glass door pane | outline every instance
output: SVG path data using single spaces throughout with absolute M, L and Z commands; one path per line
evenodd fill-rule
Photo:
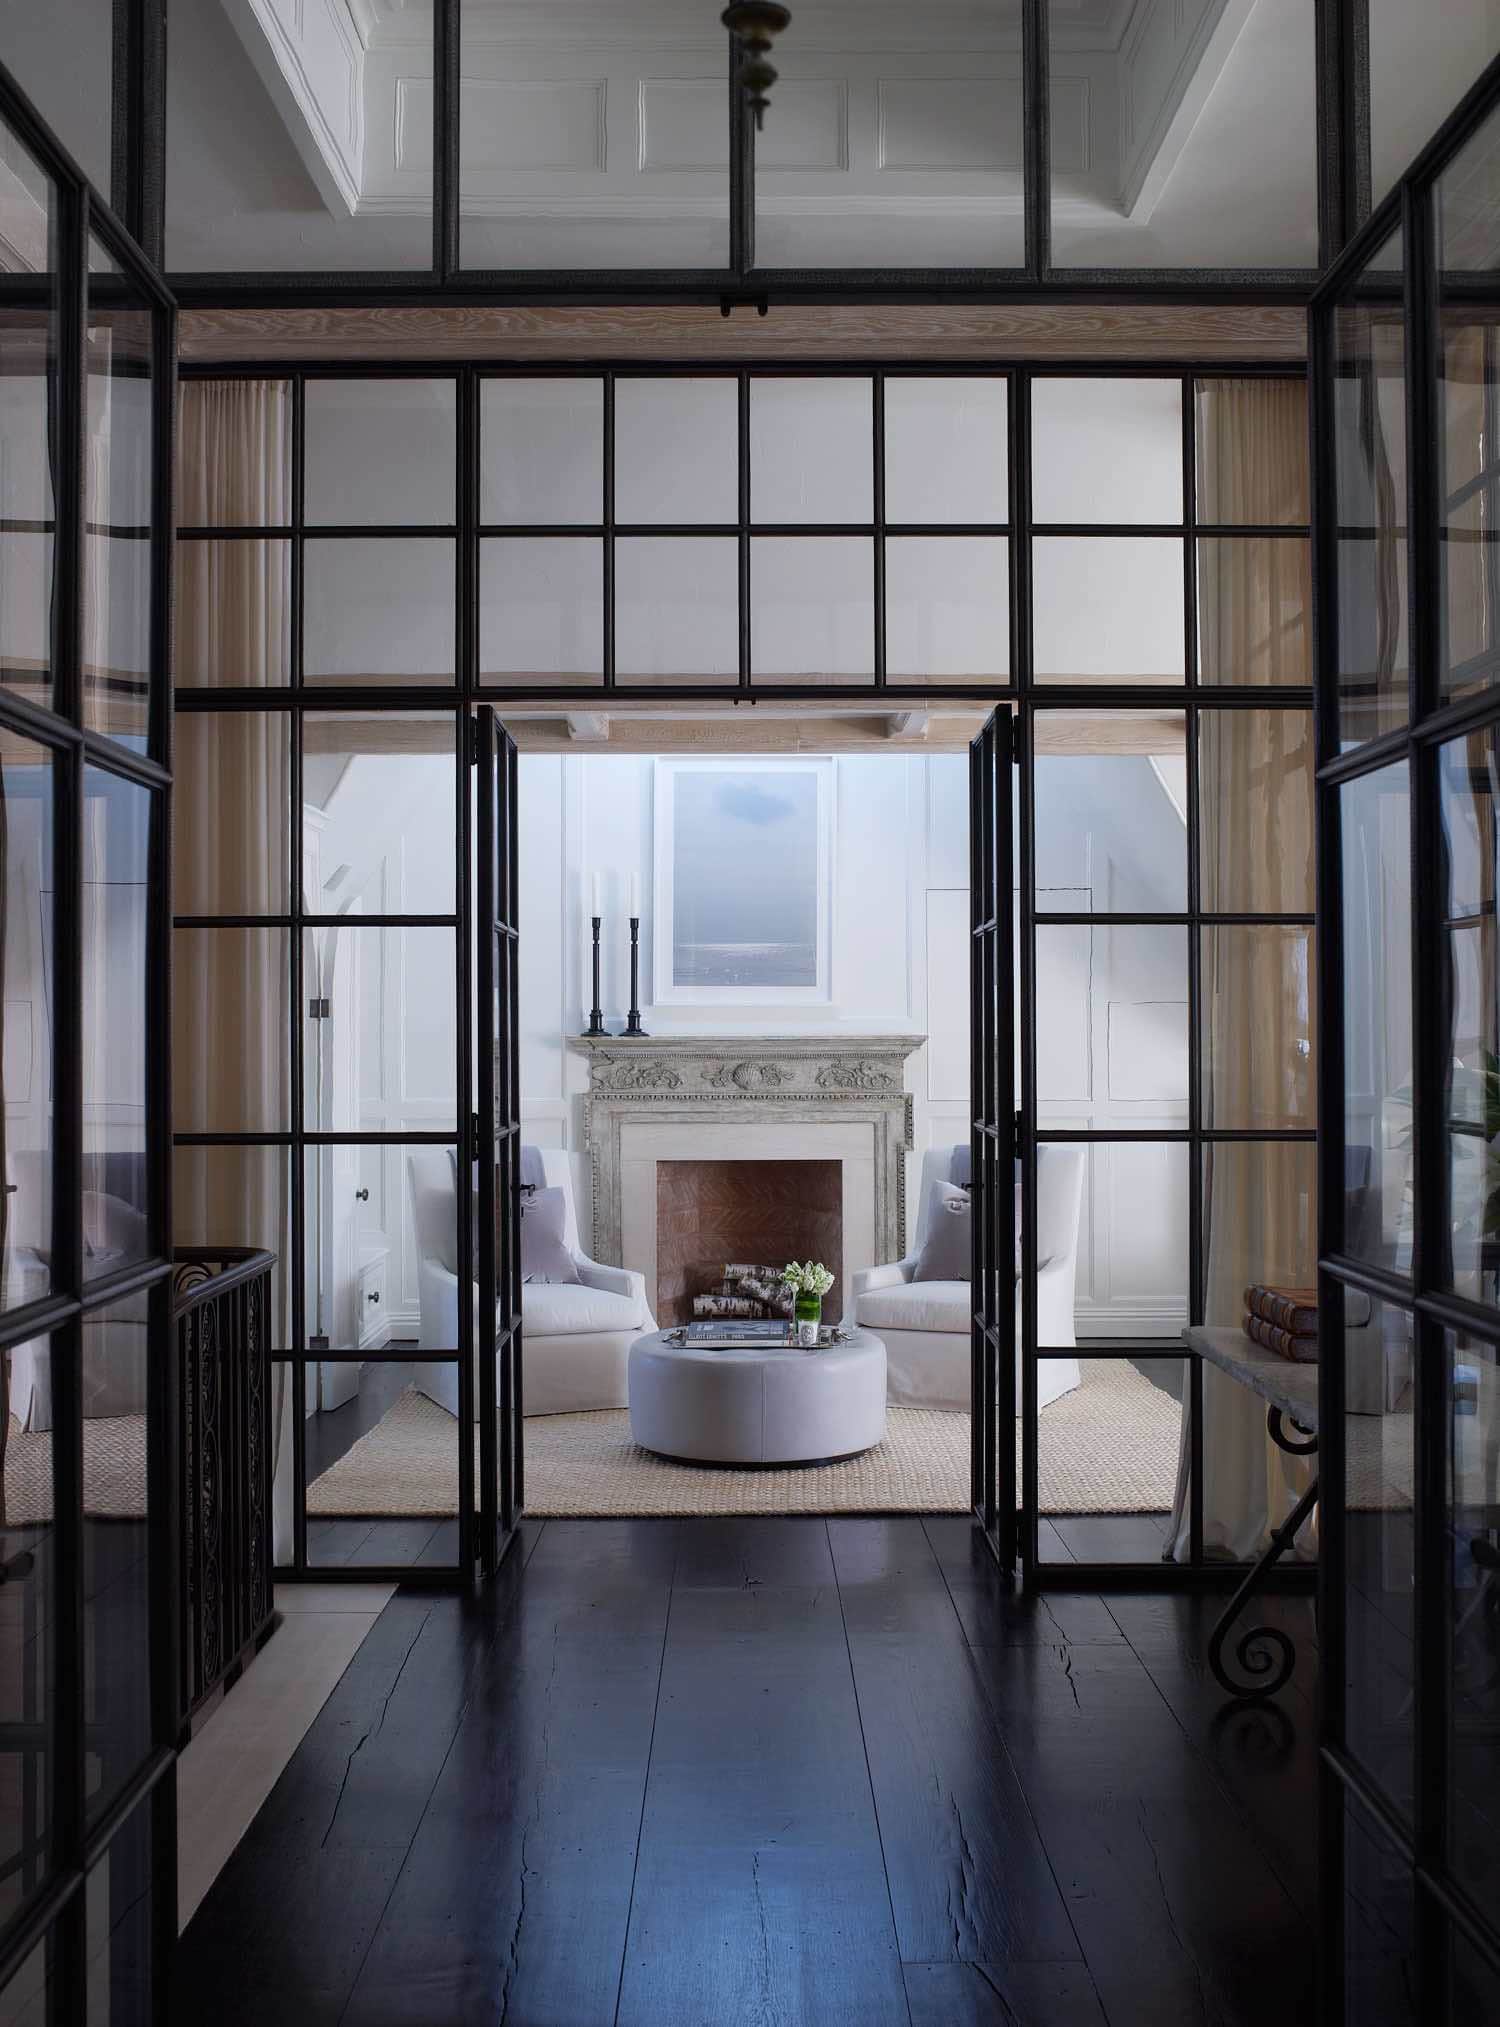
M 728 135 L 728 40 L 714 7 L 665 13 L 658 24 L 642 12 L 629 16 L 609 0 L 576 0 L 566 7 L 501 7 L 492 0 L 460 0 L 461 260 L 469 269 L 588 270 L 727 268 L 729 259 Z M 431 0 L 406 7 L 431 21 Z

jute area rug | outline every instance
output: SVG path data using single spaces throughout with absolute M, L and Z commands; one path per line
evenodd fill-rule
M 892 1407 L 885 1442 L 862 1456 L 839 1464 L 780 1470 L 732 1470 L 672 1464 L 635 1446 L 627 1411 L 617 1410 L 531 1418 L 525 1424 L 526 1506 L 533 1516 L 567 1517 L 965 1511 L 968 1505 L 970 1424 L 968 1415 Z M 1040 1507 L 1050 1513 L 1120 1513 L 1162 1511 L 1170 1507 L 1177 1469 L 1180 1413 L 1177 1403 L 1124 1362 L 1083 1362 L 1081 1386 L 1041 1410 Z M 384 1418 L 308 1489 L 308 1512 L 317 1516 L 449 1516 L 457 1511 L 455 1424 L 447 1411 L 408 1388 Z
M 527 1505 L 541 1517 L 967 1510 L 969 1420 L 965 1415 L 892 1408 L 885 1443 L 863 1457 L 833 1466 L 770 1472 L 707 1470 L 669 1464 L 634 1446 L 624 1410 L 533 1419 L 526 1423 Z M 1040 1510 L 1054 1514 L 1164 1511 L 1171 1505 L 1178 1454 L 1179 1410 L 1170 1398 L 1121 1361 L 1082 1361 L 1082 1386 L 1041 1410 Z M 321 1516 L 448 1516 L 457 1512 L 455 1424 L 447 1412 L 409 1389 L 379 1424 L 309 1488 L 308 1512 Z M 143 1415 L 84 1421 L 85 1511 L 95 1519 L 139 1519 L 145 1515 L 146 1431 Z M 1354 1511 L 1409 1510 L 1413 1493 L 1410 1415 L 1350 1417 L 1347 1427 L 1348 1506 Z M 0 1527 L 47 1525 L 52 1519 L 52 1436 L 25 1432 L 13 1421 L 6 1454 Z

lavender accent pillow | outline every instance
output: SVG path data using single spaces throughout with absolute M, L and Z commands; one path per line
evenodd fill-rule
M 971 1200 L 969 1192 L 938 1180 L 934 1185 L 929 1226 L 914 1268 L 913 1281 L 969 1281 L 971 1273 Z
M 566 1196 L 562 1188 L 545 1188 L 521 1193 L 521 1266 L 523 1283 L 578 1284 L 581 1278 L 575 1262 L 564 1241 L 566 1214 Z

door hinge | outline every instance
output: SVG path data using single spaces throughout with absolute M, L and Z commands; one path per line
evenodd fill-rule
M 311 1020 L 326 1020 L 331 1018 L 331 1000 L 327 997 L 314 997 L 308 1001 L 308 1015 Z
M 1012 764 L 1018 765 L 1022 758 L 1022 728 L 1019 713 L 1012 713 L 1010 720 L 1010 752 Z
M 472 768 L 479 764 L 479 727 L 477 718 L 472 715 L 467 718 L 468 763 Z

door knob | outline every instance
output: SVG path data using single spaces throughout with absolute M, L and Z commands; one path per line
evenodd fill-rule
M 368 1187 L 364 1187 L 356 1190 L 355 1195 L 357 1201 L 369 1201 L 370 1192 Z
M 367 1296 L 367 1302 L 374 1304 L 378 1304 L 380 1299 L 379 1291 L 372 1291 Z

